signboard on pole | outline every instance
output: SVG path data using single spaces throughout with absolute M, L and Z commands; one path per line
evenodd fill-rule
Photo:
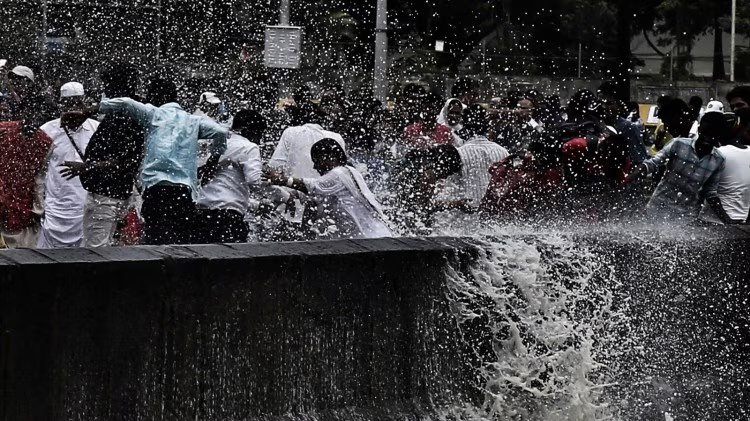
M 275 68 L 299 69 L 301 63 L 302 31 L 302 27 L 292 26 L 267 26 L 265 32 L 264 62 L 266 67 Z

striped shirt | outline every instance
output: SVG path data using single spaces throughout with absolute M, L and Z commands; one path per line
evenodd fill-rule
M 482 200 L 490 183 L 490 178 L 489 169 L 494 163 L 499 162 L 506 158 L 509 154 L 505 148 L 493 142 L 482 136 L 478 136 L 472 138 L 465 142 L 463 146 L 457 148 L 462 164 L 461 173 L 453 177 L 452 183 L 455 189 L 452 193 L 451 196 L 457 199 L 468 199 L 478 206 Z
M 643 162 L 649 173 L 653 173 L 660 167 L 666 165 L 666 171 L 661 181 L 655 190 L 647 206 L 647 210 L 661 212 L 665 211 L 675 216 L 696 216 L 704 199 L 716 194 L 720 173 L 724 167 L 725 157 L 715 148 L 707 155 L 700 159 L 695 150 L 695 140 L 687 138 L 676 138 L 669 143 L 654 157 Z

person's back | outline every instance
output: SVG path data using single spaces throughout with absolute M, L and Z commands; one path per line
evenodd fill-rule
M 343 139 L 339 134 L 325 130 L 320 125 L 309 123 L 299 126 L 289 127 L 282 134 L 281 139 L 274 152 L 268 164 L 273 168 L 282 170 L 286 173 L 295 177 L 306 178 L 316 178 L 320 176 L 318 172 L 313 168 L 313 163 L 310 157 L 310 152 L 313 144 L 323 139 L 328 138 L 336 140 L 345 149 L 345 143 Z
M 643 138 L 642 134 L 637 125 L 631 121 L 623 117 L 619 117 L 614 127 L 624 136 L 628 143 L 629 156 L 632 163 L 636 165 L 641 163 L 649 157 Z
M 748 218 L 750 211 L 750 147 L 740 147 L 728 144 L 717 149 L 724 157 L 724 168 L 719 175 L 717 193 L 722 206 L 729 218 L 739 223 L 744 223 Z M 701 210 L 701 219 L 713 222 L 719 222 L 720 220 L 706 203 Z
M 492 165 L 505 159 L 509 154 L 505 148 L 495 143 L 489 141 L 484 137 L 475 137 L 466 142 L 465 144 L 457 149 L 462 161 L 462 168 L 457 183 L 461 192 L 456 193 L 461 198 L 471 199 L 477 206 L 482 199 L 490 183 L 490 175 L 489 170 Z
M 227 130 L 207 118 L 192 115 L 184 111 L 176 101 L 177 89 L 173 82 L 157 79 L 149 85 L 149 99 L 152 104 L 144 104 L 129 98 L 119 98 L 102 101 L 99 105 L 99 110 L 104 113 L 125 112 L 137 120 L 147 131 L 141 178 L 144 190 L 142 211 L 145 221 L 145 243 L 150 244 L 181 244 L 191 241 L 191 225 L 195 212 L 195 201 L 198 189 L 198 176 L 197 161 L 198 139 L 210 139 L 210 157 L 205 167 L 208 175 L 215 168 L 222 153 L 226 150 Z
M 83 186 L 89 192 L 108 197 L 125 200 L 131 196 L 133 188 L 142 160 L 145 131 L 136 119 L 125 113 L 119 112 L 107 115 L 103 118 L 97 131 L 91 139 L 86 150 L 85 158 L 87 163 L 108 163 L 100 166 L 91 166 L 80 176 Z
M 245 241 L 248 234 L 248 229 L 245 223 L 245 217 L 251 197 L 251 189 L 260 183 L 262 168 L 259 146 L 251 142 L 246 138 L 233 132 L 227 141 L 227 149 L 221 156 L 216 173 L 210 181 L 201 187 L 196 204 L 199 210 L 197 217 L 197 228 L 201 233 L 201 242 L 208 243 L 232 243 Z

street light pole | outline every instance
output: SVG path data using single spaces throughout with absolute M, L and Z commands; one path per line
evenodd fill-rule
M 736 0 L 732 0 L 732 9 L 731 32 L 731 44 L 730 67 L 730 81 L 733 82 L 735 81 L 735 65 L 736 43 Z
M 384 106 L 386 105 L 388 89 L 387 74 L 387 55 L 388 49 L 387 26 L 387 0 L 377 0 L 375 52 L 375 58 L 373 80 L 373 92 L 374 98 L 380 101 Z
M 284 26 L 288 26 L 290 23 L 290 0 L 281 0 L 280 5 L 279 12 L 279 16 L 280 25 Z

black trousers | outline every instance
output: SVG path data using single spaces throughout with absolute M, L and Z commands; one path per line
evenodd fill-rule
M 189 187 L 181 185 L 168 185 L 160 184 L 147 188 L 144 192 L 143 196 L 142 215 L 145 221 L 143 243 L 149 245 L 182 244 L 188 244 L 193 242 L 193 235 L 195 215 L 195 205 Z
M 229 243 L 237 243 L 246 242 L 249 231 L 248 225 L 244 220 L 244 216 L 239 212 L 232 210 L 204 209 L 199 209 L 196 214 L 195 223 L 195 233 L 197 236 L 194 242 L 204 244 Z

